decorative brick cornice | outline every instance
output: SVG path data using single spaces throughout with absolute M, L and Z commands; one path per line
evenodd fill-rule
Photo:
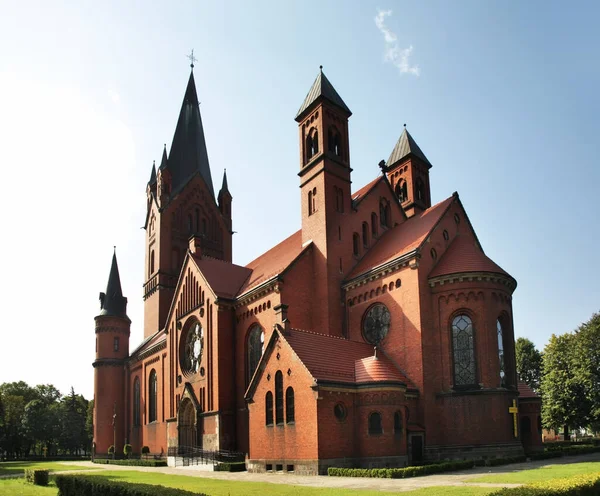
M 95 328 L 95 332 L 98 333 L 111 332 L 115 332 L 129 336 L 130 335 L 130 331 L 129 326 L 125 327 L 115 326 L 98 326 Z
M 236 301 L 234 305 L 236 309 L 248 304 L 265 296 L 273 292 L 279 293 L 284 279 L 279 275 L 271 278 L 240 296 Z
M 414 250 L 406 254 L 367 271 L 352 279 L 342 284 L 342 289 L 347 291 L 368 283 L 391 274 L 405 267 L 418 268 L 418 259 L 420 256 L 419 250 Z M 414 260 L 414 264 L 410 262 Z
M 511 277 L 503 274 L 490 272 L 462 272 L 435 277 L 428 280 L 430 287 L 442 286 L 446 284 L 450 284 L 466 282 L 489 282 L 506 286 L 510 291 L 512 293 L 516 287 L 516 281 Z
M 155 354 L 164 349 L 166 349 L 167 345 L 167 340 L 165 339 L 160 342 L 143 351 L 137 353 L 129 357 L 129 363 L 135 363 Z
M 125 360 L 121 359 L 97 359 L 92 364 L 94 368 L 101 367 L 121 367 L 125 364 Z

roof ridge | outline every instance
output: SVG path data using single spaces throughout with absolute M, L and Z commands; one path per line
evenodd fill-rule
M 343 337 L 330 335 L 331 334 L 325 334 L 314 331 L 300 329 L 292 327 L 291 329 L 292 331 L 303 332 L 303 333 L 316 335 L 330 338 L 340 340 L 345 342 L 363 344 L 369 344 L 367 343 L 362 343 L 358 341 L 354 341 Z

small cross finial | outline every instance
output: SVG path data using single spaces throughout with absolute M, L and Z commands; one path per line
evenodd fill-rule
M 324 65 L 320 65 L 320 70 L 322 73 L 323 66 Z
M 407 126 L 406 123 L 403 124 L 404 128 L 408 127 Z
M 198 60 L 194 57 L 194 51 L 192 48 L 190 55 L 187 56 L 187 57 L 190 61 L 190 66 L 193 70 L 194 67 L 194 63 Z

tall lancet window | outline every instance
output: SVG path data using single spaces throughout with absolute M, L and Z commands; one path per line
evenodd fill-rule
M 149 404 L 149 415 L 148 422 L 153 422 L 157 420 L 157 377 L 156 372 L 153 368 L 150 373 L 149 380 L 148 392 Z
M 255 325 L 249 330 L 247 341 L 247 385 L 252 378 L 262 356 L 264 344 L 264 332 L 260 326 Z
M 497 321 L 497 329 L 498 347 L 499 361 L 500 375 L 501 385 L 506 385 L 506 371 L 505 356 L 503 338 L 503 330 L 502 325 L 499 319 Z
M 474 334 L 472 321 L 467 315 L 463 314 L 454 318 L 452 324 L 453 363 L 454 365 L 454 382 L 455 386 L 472 386 L 476 384 L 475 358 L 474 347 Z

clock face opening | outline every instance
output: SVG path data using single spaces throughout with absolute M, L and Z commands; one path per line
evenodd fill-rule
M 202 326 L 196 322 L 188 329 L 184 340 L 184 344 L 181 356 L 181 367 L 183 372 L 187 374 L 194 374 L 199 371 L 204 347 L 204 334 Z
M 364 316 L 362 328 L 363 337 L 367 342 L 376 346 L 382 342 L 388 334 L 391 320 L 391 316 L 389 311 L 385 305 L 380 303 L 376 303 L 369 308 Z

